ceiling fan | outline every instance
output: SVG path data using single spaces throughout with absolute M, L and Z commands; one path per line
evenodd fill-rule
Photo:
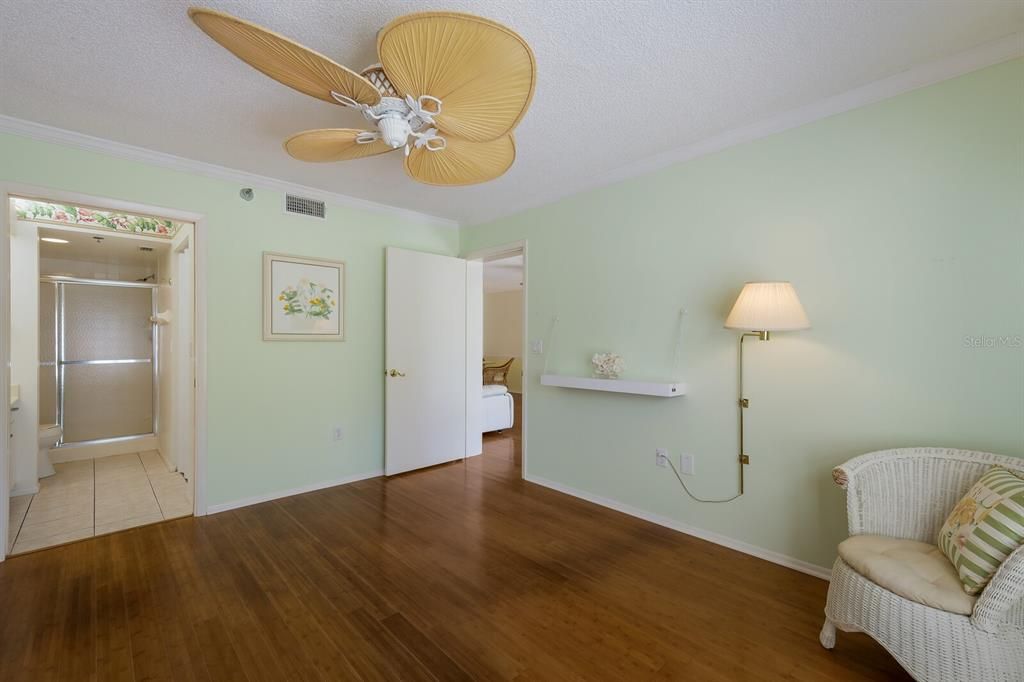
M 304 131 L 285 140 L 284 147 L 293 158 L 313 163 L 357 159 L 405 148 L 404 170 L 416 181 L 433 185 L 465 185 L 491 181 L 506 172 L 516 157 L 512 131 L 524 115 L 532 99 L 537 69 L 531 48 L 517 33 L 493 21 L 468 14 L 448 12 L 425 12 L 406 15 L 393 20 L 377 33 L 377 50 L 380 62 L 357 73 L 273 31 L 221 12 L 204 8 L 189 8 L 189 16 L 210 37 L 251 66 L 283 84 L 321 100 L 360 111 L 374 129 L 331 128 Z

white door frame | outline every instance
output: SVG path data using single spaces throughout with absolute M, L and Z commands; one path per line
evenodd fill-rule
M 522 314 L 523 323 L 522 354 L 522 394 L 521 417 L 522 421 L 521 452 L 522 462 L 521 477 L 527 480 L 527 438 L 528 422 L 527 411 L 529 375 L 528 370 L 530 359 L 529 344 L 528 299 L 528 272 L 529 260 L 527 239 L 491 247 L 471 251 L 459 257 L 468 260 L 488 261 L 522 252 L 523 258 Z
M 170 379 L 174 394 L 173 421 L 171 426 L 175 433 L 170 440 L 174 447 L 173 457 L 175 470 L 182 472 L 185 467 L 190 485 L 194 483 L 196 478 L 194 469 L 196 464 L 194 431 L 195 432 L 195 309 L 196 302 L 194 261 L 196 253 L 195 242 L 196 234 L 187 235 L 172 251 L 172 271 L 175 283 L 173 307 L 175 327 L 173 336 L 175 345 L 174 374 Z M 181 457 L 182 443 L 192 440 L 187 457 Z M 194 390 L 184 391 L 180 388 L 192 385 Z
M 9 299 L 10 258 L 9 244 L 13 212 L 10 201 L 12 197 L 37 197 L 44 200 L 103 207 L 108 209 L 159 216 L 194 224 L 194 274 L 195 312 L 194 327 L 196 388 L 195 393 L 195 449 L 194 516 L 207 515 L 206 482 L 207 430 L 207 295 L 207 220 L 199 213 L 39 186 L 0 182 L 0 238 L 4 243 L 0 250 L 0 362 L 0 398 L 9 397 L 10 332 Z M 2 400 L 0 411 L 0 531 L 0 562 L 6 558 L 9 521 L 9 494 L 8 465 L 10 450 L 8 442 L 9 400 Z

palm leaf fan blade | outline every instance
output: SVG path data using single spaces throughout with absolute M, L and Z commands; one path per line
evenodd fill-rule
M 356 138 L 362 133 L 369 132 L 352 129 L 317 129 L 301 132 L 291 137 L 283 144 L 287 153 L 296 159 L 309 162 L 332 162 L 357 159 L 393 151 L 394 149 L 378 139 L 367 143 L 359 143 Z
M 492 141 L 477 143 L 449 136 L 445 150 L 433 151 L 423 148 L 413 148 L 405 161 L 406 172 L 415 180 L 430 185 L 456 186 L 475 184 L 492 180 L 504 174 L 511 166 L 515 159 L 515 146 L 513 136 L 509 134 Z
M 536 72 L 534 56 L 528 45 L 518 34 L 495 22 L 467 14 L 439 12 L 427 12 L 399 17 L 378 33 L 378 55 L 388 78 L 400 95 L 429 95 L 442 100 L 442 111 L 434 119 L 442 133 L 474 142 L 495 140 L 508 133 L 517 125 L 529 106 L 534 91 Z
M 363 104 L 374 105 L 380 100 L 380 94 L 370 81 L 324 56 L 272 31 L 224 13 L 204 8 L 190 8 L 189 15 L 198 26 L 213 39 L 249 65 L 281 83 L 306 94 L 338 105 L 331 93 L 336 92 Z

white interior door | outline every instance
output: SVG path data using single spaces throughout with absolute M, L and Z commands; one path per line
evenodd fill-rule
M 480 401 L 480 390 L 472 395 L 473 376 L 480 373 L 481 358 L 469 354 L 475 345 L 470 338 L 476 323 L 470 320 L 467 300 L 473 269 L 462 259 L 388 247 L 386 255 L 385 404 L 385 474 L 392 475 L 457 459 L 479 453 L 471 436 L 474 430 L 479 441 L 479 409 L 468 410 L 469 401 Z

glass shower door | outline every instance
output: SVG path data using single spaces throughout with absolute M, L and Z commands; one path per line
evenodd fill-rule
M 58 359 L 57 416 L 63 427 L 63 443 L 74 443 L 150 434 L 154 432 L 154 347 L 153 326 L 150 320 L 153 310 L 155 291 L 152 287 L 108 284 L 63 282 L 57 285 L 57 340 L 55 348 Z
M 58 424 L 57 410 L 58 398 L 57 333 L 57 320 L 59 316 L 57 308 L 58 298 L 58 285 L 48 281 L 42 281 L 39 288 L 40 323 L 39 334 L 39 356 L 40 360 L 39 377 L 39 425 Z

